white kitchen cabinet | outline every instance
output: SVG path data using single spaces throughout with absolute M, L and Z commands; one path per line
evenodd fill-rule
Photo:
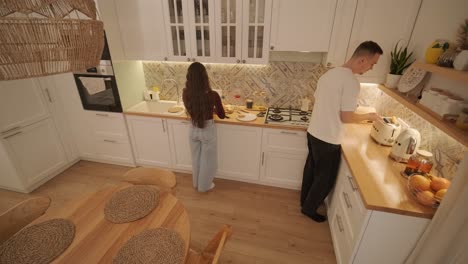
M 19 191 L 29 192 L 51 177 L 56 175 L 55 173 L 64 167 L 67 163 L 66 156 L 54 123 L 52 118 L 47 118 L 16 130 L 6 133 L 2 135 L 2 140 L 6 150 L 9 155 L 25 188 L 23 189 L 19 188 Z M 9 186 L 3 186 L 8 188 Z
M 137 165 L 146 166 L 153 166 L 169 168 L 171 167 L 171 153 L 169 141 L 168 130 L 166 122 L 164 119 L 153 117 L 147 117 L 128 115 L 126 117 L 135 160 Z
M 214 18 L 214 0 L 162 0 L 164 9 L 165 28 L 168 51 L 168 59 L 174 61 L 199 61 L 208 62 L 213 61 L 215 55 Z
M 169 131 L 169 138 L 171 151 L 172 161 L 172 168 L 179 170 L 191 171 L 192 167 L 191 152 L 189 138 L 190 121 L 185 120 L 167 119 L 167 123 Z
M 0 82 L 0 89 L 1 93 L 0 100 L 0 131 L 2 134 L 19 129 L 25 126 L 44 119 L 50 116 L 48 108 L 42 92 L 38 78 L 28 78 L 30 79 L 25 79 Z M 50 95 L 48 90 L 45 90 L 46 95 Z
M 77 148 L 77 156 L 82 159 L 98 162 L 109 163 L 127 166 L 134 166 L 134 161 L 124 117 L 122 113 L 95 111 L 84 110 L 81 101 L 75 81 L 72 74 L 68 73 L 54 76 L 56 87 L 55 92 L 61 103 L 65 106 L 62 114 L 69 124 L 68 131 Z
M 87 111 L 79 111 L 76 118 L 77 134 L 75 138 L 78 143 L 78 147 L 81 158 L 92 161 L 117 164 L 119 165 L 134 166 L 134 160 L 128 135 L 127 128 L 123 114 L 119 113 L 95 111 Z
M 217 62 L 235 63 L 264 64 L 268 62 L 271 21 L 272 0 L 221 0 L 216 3 L 216 42 Z
M 338 263 L 403 263 L 405 259 L 410 252 L 430 221 L 429 219 L 409 216 L 367 209 L 362 200 L 360 194 L 347 165 L 343 157 L 341 164 L 336 185 L 333 194 L 328 212 L 329 223 L 337 260 Z
M 295 189 L 300 189 L 302 180 L 304 166 L 308 153 L 306 132 L 302 131 L 298 131 L 277 129 L 267 129 L 263 129 L 262 144 L 262 151 L 261 166 L 260 181 L 264 184 Z
M 389 72 L 390 62 L 390 53 L 397 42 L 400 41 L 400 45 L 406 45 L 410 38 L 419 10 L 421 4 L 421 0 L 416 0 L 406 1 L 402 0 L 392 1 L 376 0 L 348 1 L 338 0 L 338 4 L 334 24 L 333 33 L 330 45 L 330 54 L 326 61 L 332 65 L 340 65 L 351 57 L 356 47 L 363 41 L 370 40 L 377 42 L 382 48 L 384 53 L 372 70 L 359 77 L 361 82 L 373 82 L 380 83 L 384 82 L 385 76 Z M 344 55 L 342 49 L 347 49 Z M 395 20 L 395 14 L 399 17 Z
M 237 125 L 233 125 L 217 124 L 218 152 L 218 177 L 242 181 L 253 182 L 259 182 L 259 175 L 261 151 L 262 128 Z
M 116 16 L 121 37 L 121 42 L 125 59 L 130 60 L 163 60 L 167 57 L 165 33 L 162 7 L 162 0 L 114 0 Z M 109 8 L 113 5 L 111 1 L 105 8 Z M 106 0 L 100 2 L 106 2 Z
M 70 166 L 78 160 L 73 140 L 67 134 L 67 120 L 62 117 L 62 105 L 56 96 L 54 83 L 52 77 L 43 77 L 0 82 L 0 88 L 2 95 L 0 99 L 0 126 L 2 130 L 0 136 L 1 162 L 0 174 L 4 175 L 0 180 L 0 187 L 22 192 L 29 192 Z
M 290 0 L 286 1 L 280 0 L 273 0 L 272 22 L 270 46 L 270 49 L 276 51 L 300 51 L 327 52 L 329 47 L 330 38 L 332 30 L 336 5 L 336 0 Z

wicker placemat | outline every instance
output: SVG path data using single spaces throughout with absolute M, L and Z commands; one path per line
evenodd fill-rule
M 49 263 L 66 250 L 73 240 L 75 232 L 75 226 L 71 221 L 64 219 L 54 219 L 30 226 L 22 230 L 6 241 L 0 246 L 0 264 L 9 264 L 13 263 L 17 264 L 28 263 Z
M 151 213 L 154 208 L 156 208 L 159 202 L 159 191 L 155 187 L 142 185 L 135 186 L 132 186 L 121 190 L 112 195 L 111 199 L 106 204 L 104 210 L 105 218 L 109 221 L 115 223 L 125 223 L 134 221 L 142 218 Z
M 184 262 L 184 253 L 185 251 L 184 242 L 180 234 L 173 230 L 164 228 L 146 230 L 128 240 L 118 252 L 113 261 L 114 264 L 126 264 L 135 263 L 144 264 L 148 263 L 157 264 L 180 264 Z

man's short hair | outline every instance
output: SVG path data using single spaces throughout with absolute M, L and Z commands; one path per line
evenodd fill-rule
M 373 56 L 378 53 L 378 54 L 382 55 L 383 54 L 383 50 L 381 48 L 376 42 L 370 41 L 367 41 L 363 42 L 357 47 L 352 56 L 353 58 L 356 57 L 369 56 Z

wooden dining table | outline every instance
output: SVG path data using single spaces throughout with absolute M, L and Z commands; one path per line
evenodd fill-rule
M 140 233 L 145 230 L 162 227 L 172 229 L 180 234 L 184 242 L 185 249 L 184 256 L 184 261 L 187 257 L 189 248 L 190 236 L 190 224 L 188 215 L 182 203 L 173 195 L 167 191 L 162 191 L 160 194 L 159 204 L 150 214 L 143 218 L 129 223 L 117 224 L 107 221 L 104 217 L 104 208 L 106 203 L 116 191 L 123 189 L 133 185 L 126 183 L 121 183 L 116 185 L 108 186 L 94 193 L 83 196 L 56 210 L 48 212 L 30 224 L 36 224 L 54 218 L 64 218 L 72 221 L 75 225 L 75 234 L 72 244 L 59 256 L 51 263 L 112 263 L 113 258 L 122 247 L 131 237 Z

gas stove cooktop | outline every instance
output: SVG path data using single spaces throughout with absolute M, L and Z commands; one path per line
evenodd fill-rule
M 288 108 L 276 108 L 270 107 L 267 111 L 265 120 L 265 124 L 280 124 L 296 126 L 307 127 L 309 123 L 311 116 L 312 111 L 307 111 L 307 112 L 296 109 Z

